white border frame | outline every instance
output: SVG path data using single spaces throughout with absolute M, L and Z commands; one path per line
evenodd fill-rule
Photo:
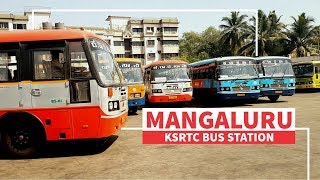
M 246 12 L 251 12 L 255 13 L 255 20 L 256 18 L 255 27 L 255 56 L 259 56 L 258 47 L 258 9 L 32 9 L 32 17 L 31 21 L 32 29 L 33 31 L 35 29 L 34 18 L 34 13 L 37 12 L 173 12 L 177 13 L 188 12 L 196 12 L 200 13 L 217 12 L 229 12 L 233 11 Z

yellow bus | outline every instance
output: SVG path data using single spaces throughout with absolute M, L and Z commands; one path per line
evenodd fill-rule
M 138 109 L 139 106 L 143 106 L 145 103 L 145 87 L 143 81 L 143 74 L 142 69 L 141 60 L 133 58 L 116 58 L 116 60 L 121 70 L 128 85 L 128 100 L 129 112 L 132 113 L 136 113 Z
M 296 77 L 296 89 L 303 89 L 320 88 L 320 75 L 319 71 L 320 65 L 320 61 L 309 61 L 305 62 L 298 62 L 293 65 L 293 69 Z

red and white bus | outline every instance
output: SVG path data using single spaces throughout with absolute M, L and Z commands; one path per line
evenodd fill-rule
M 128 109 L 127 90 L 122 73 L 114 59 L 108 44 L 97 36 L 88 32 L 77 30 L 38 30 L 34 31 L 0 32 L 0 129 L 2 146 L 12 155 L 19 157 L 34 155 L 38 146 L 47 141 L 86 139 L 98 139 L 110 136 L 117 132 L 126 121 Z
M 158 103 L 179 102 L 187 102 L 192 100 L 192 93 L 193 91 L 191 83 L 190 72 L 190 68 L 187 62 L 176 60 L 169 60 L 165 61 L 160 61 L 154 62 L 144 67 L 144 76 L 146 91 L 147 96 L 146 101 L 150 103 Z

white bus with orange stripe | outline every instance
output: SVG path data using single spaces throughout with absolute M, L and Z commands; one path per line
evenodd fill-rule
M 188 63 L 183 61 L 177 60 L 169 60 L 165 61 L 157 61 L 145 66 L 144 69 L 144 75 L 146 91 L 147 96 L 146 101 L 150 103 L 166 103 L 183 102 L 187 102 L 192 100 L 192 95 L 193 89 L 191 84 L 190 69 Z
M 41 30 L 37 31 L 26 31 L 0 32 L 0 126 L 1 142 L 6 151 L 12 155 L 20 157 L 34 155 L 38 147 L 46 141 L 88 139 L 101 139 L 112 135 L 123 126 L 126 121 L 128 111 L 127 88 L 122 74 L 107 43 L 95 35 L 84 31 L 70 30 Z

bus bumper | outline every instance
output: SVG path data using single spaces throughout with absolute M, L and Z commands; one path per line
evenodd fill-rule
M 128 111 L 129 110 L 127 110 L 116 116 L 101 116 L 100 123 L 100 130 L 98 136 L 98 138 L 102 138 L 107 137 L 113 135 L 124 126 L 127 121 Z
M 282 90 L 262 90 L 261 89 L 260 94 L 263 98 L 263 96 L 278 95 L 286 96 L 290 96 L 294 95 L 295 91 L 295 89 L 286 89 Z
M 315 86 L 317 85 L 310 84 L 307 84 L 303 85 L 296 85 L 296 89 L 309 89 L 316 88 L 320 88 L 320 87 Z
M 128 102 L 128 106 L 130 107 L 141 106 L 145 105 L 145 97 L 144 97 L 140 99 L 129 99 Z
M 223 100 L 227 100 L 240 99 L 258 99 L 259 97 L 259 92 L 250 93 L 246 92 L 240 92 L 228 93 L 224 93 L 218 92 L 219 97 Z
M 192 100 L 192 95 L 186 94 L 180 95 L 182 94 L 177 95 L 174 94 L 170 95 L 163 95 L 157 96 L 149 95 L 148 98 L 148 102 L 153 103 L 160 103 L 177 102 L 187 102 Z

